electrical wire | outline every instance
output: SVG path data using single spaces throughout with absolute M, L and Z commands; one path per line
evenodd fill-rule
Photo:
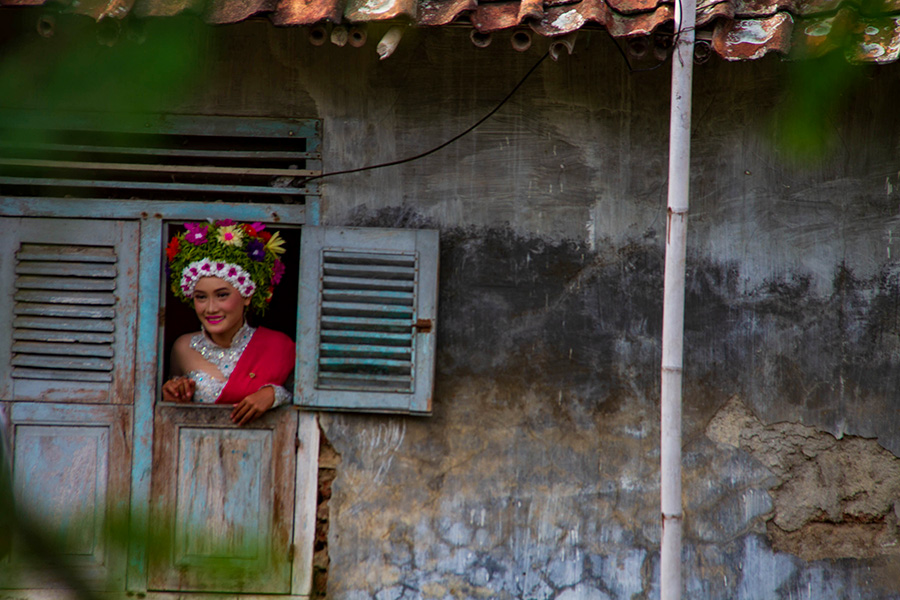
M 302 179 L 296 186 L 301 186 L 313 181 L 335 176 L 362 172 L 399 165 L 421 159 L 439 151 L 467 135 L 490 118 L 507 103 L 518 90 L 549 55 L 547 51 L 526 73 L 505 97 L 489 112 L 465 130 L 437 146 L 418 154 L 401 159 L 355 168 L 324 173 Z M 665 60 L 650 68 L 634 68 L 625 52 L 613 36 L 613 43 L 623 59 L 629 71 L 633 73 L 651 71 L 657 69 L 667 62 L 669 57 Z M 681 32 L 673 32 L 674 44 L 677 45 Z M 681 0 L 677 0 L 680 6 Z
M 362 167 L 325 173 L 303 179 L 299 185 L 303 185 L 311 181 L 334 176 L 361 172 L 398 165 L 414 161 L 430 155 L 448 146 L 471 132 L 491 117 L 509 101 L 512 97 L 549 55 L 548 51 L 533 65 L 512 89 L 495 107 L 479 120 L 462 132 L 435 147 L 416 155 L 401 159 Z

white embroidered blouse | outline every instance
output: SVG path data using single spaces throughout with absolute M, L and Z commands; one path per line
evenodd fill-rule
M 196 383 L 193 400 L 196 402 L 214 403 L 221 393 L 254 333 L 256 329 L 245 323 L 236 333 L 229 347 L 222 347 L 215 344 L 204 330 L 191 337 L 190 347 L 202 355 L 204 359 L 214 365 L 226 379 L 217 379 L 208 373 L 198 370 L 191 371 L 186 375 Z M 290 392 L 282 386 L 266 383 L 274 389 L 275 399 L 272 408 L 288 403 L 291 398 Z

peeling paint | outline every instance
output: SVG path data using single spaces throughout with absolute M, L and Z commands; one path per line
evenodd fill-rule
M 737 399 L 733 397 L 707 426 L 707 435 L 715 441 L 744 449 L 771 470 L 777 479 L 770 490 L 774 499 L 768 526 L 769 534 L 775 546 L 810 560 L 826 558 L 857 558 L 896 553 L 900 538 L 895 503 L 900 494 L 900 460 L 874 441 L 851 436 L 836 438 L 830 434 L 799 424 L 782 423 L 765 426 Z

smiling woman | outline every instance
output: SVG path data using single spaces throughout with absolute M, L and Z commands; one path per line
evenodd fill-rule
M 263 327 L 252 327 L 247 321 L 248 310 L 260 314 L 266 311 L 286 270 L 280 256 L 285 253 L 284 241 L 279 232 L 268 231 L 262 223 L 242 224 L 225 220 L 212 223 L 185 223 L 185 229 L 172 237 L 167 248 L 168 266 L 172 295 L 192 306 L 202 330 L 180 335 L 172 345 L 169 380 L 162 387 L 163 401 L 184 403 L 195 402 L 233 404 L 231 420 L 241 425 L 251 422 L 270 409 L 290 401 L 290 393 L 283 387 L 294 366 L 294 344 L 285 334 Z

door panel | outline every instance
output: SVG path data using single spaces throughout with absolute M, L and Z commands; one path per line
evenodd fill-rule
M 161 537 L 151 544 L 149 587 L 154 590 L 265 593 L 289 593 L 291 582 L 291 544 L 298 417 L 294 410 L 287 408 L 271 411 L 250 425 L 236 428 L 228 418 L 232 407 L 209 405 L 177 405 L 161 404 L 156 407 L 151 512 L 151 521 Z
M 13 485 L 18 506 L 49 540 L 57 556 L 76 569 L 79 576 L 96 589 L 122 589 L 124 573 L 125 524 L 130 482 L 131 408 L 126 406 L 94 406 L 41 403 L 2 403 L 10 421 L 9 435 L 13 452 Z M 26 540 L 15 539 L 10 554 L 0 565 L 9 577 L 0 577 L 1 581 L 13 587 L 63 587 L 52 572 L 30 572 Z

